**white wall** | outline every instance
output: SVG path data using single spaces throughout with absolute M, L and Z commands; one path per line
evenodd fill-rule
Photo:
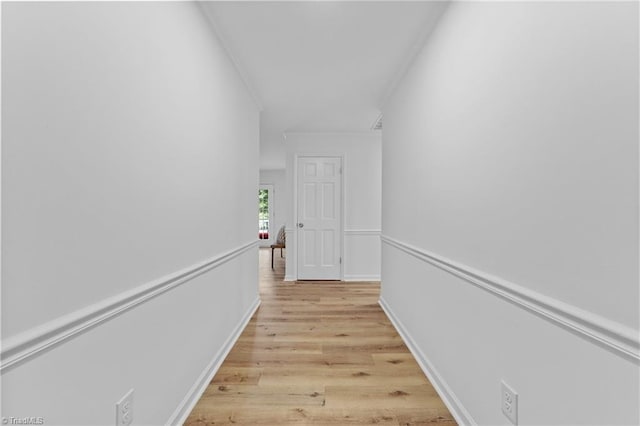
M 462 421 L 484 424 L 509 424 L 500 409 L 500 379 L 506 380 L 520 395 L 520 424 L 638 424 L 638 325 L 639 319 L 638 260 L 638 4 L 629 2 L 453 2 L 384 110 L 383 151 L 383 272 L 382 301 Z
M 285 169 L 280 170 L 260 170 L 260 184 L 266 184 L 273 185 L 274 191 L 272 203 L 273 217 L 272 231 L 269 236 L 269 240 L 261 240 L 260 244 L 263 246 L 268 246 L 274 243 L 277 237 L 277 233 L 281 227 L 286 225 L 285 191 Z
M 256 197 L 258 178 L 258 112 L 196 3 L 90 3 L 2 3 L 2 46 L 3 123 L 2 134 L 2 326 L 3 362 L 2 407 L 4 416 L 42 416 L 47 424 L 115 424 L 115 403 L 129 388 L 134 388 L 135 424 L 163 424 L 185 407 L 203 375 L 209 373 L 235 331 L 257 302 Z
M 288 212 L 287 221 L 287 243 L 288 247 L 285 280 L 295 280 L 297 275 L 296 269 L 295 236 L 295 209 L 293 187 L 295 155 L 343 156 L 344 218 L 343 227 L 344 231 L 343 276 L 344 280 L 378 280 L 380 276 L 380 242 L 381 158 L 381 138 L 379 132 L 372 131 L 364 133 L 326 133 L 288 134 L 285 144 L 287 152 L 286 165 L 286 173 L 287 195 L 286 208 Z

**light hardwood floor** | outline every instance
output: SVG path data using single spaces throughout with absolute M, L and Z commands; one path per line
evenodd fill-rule
M 270 268 L 270 249 L 260 251 L 260 291 L 262 303 L 186 421 L 186 425 L 253 424 L 272 425 L 292 424 L 371 425 L 425 425 L 452 426 L 456 423 L 378 304 L 380 285 L 375 282 L 348 283 L 338 282 L 283 282 L 284 262 L 276 252 L 275 272 Z

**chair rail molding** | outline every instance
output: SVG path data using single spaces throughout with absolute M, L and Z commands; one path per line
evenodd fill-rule
M 420 260 L 430 264 L 454 275 L 466 281 L 471 284 L 551 321 L 556 324 L 583 336 L 607 349 L 636 363 L 640 363 L 640 335 L 639 331 L 591 312 L 542 294 L 536 292 L 436 254 L 403 242 L 389 236 L 381 235 L 382 243 L 400 250 Z
M 379 229 L 346 229 L 343 231 L 345 235 L 349 236 L 353 235 L 364 236 L 380 236 L 381 234 L 381 230 Z
M 194 278 L 207 272 L 237 257 L 255 247 L 259 243 L 255 240 L 166 276 L 100 301 L 84 308 L 55 319 L 3 340 L 2 344 L 0 372 L 4 372 L 107 321 L 116 317 L 166 292 L 190 281 Z

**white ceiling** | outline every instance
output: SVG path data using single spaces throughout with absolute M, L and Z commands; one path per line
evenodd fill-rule
M 427 37 L 447 3 L 433 1 L 411 2 L 390 1 L 380 2 L 342 1 L 247 2 L 243 1 L 219 2 L 202 2 L 203 9 L 212 22 L 215 30 L 262 108 L 260 135 L 261 154 L 260 169 L 284 169 L 283 134 L 299 132 L 358 132 L 369 131 L 379 115 L 383 103 Z

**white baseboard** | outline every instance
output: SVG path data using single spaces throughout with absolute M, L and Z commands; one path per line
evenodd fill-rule
M 350 282 L 359 281 L 381 281 L 381 277 L 378 273 L 378 275 L 369 275 L 349 274 L 345 274 L 343 280 L 346 281 Z
M 394 313 L 385 300 L 381 296 L 379 304 L 386 314 L 415 358 L 421 368 L 459 425 L 475 425 L 477 424 L 439 373 L 434 366 L 420 349 L 404 326 Z
M 168 425 L 182 425 L 186 420 L 198 401 L 217 372 L 228 354 L 240 336 L 253 315 L 260 305 L 261 301 L 258 297 L 244 315 L 222 346 L 202 372 L 194 384 L 166 423 Z
M 287 282 L 297 281 L 295 280 L 297 279 L 293 276 L 287 275 L 284 277 L 284 281 Z

